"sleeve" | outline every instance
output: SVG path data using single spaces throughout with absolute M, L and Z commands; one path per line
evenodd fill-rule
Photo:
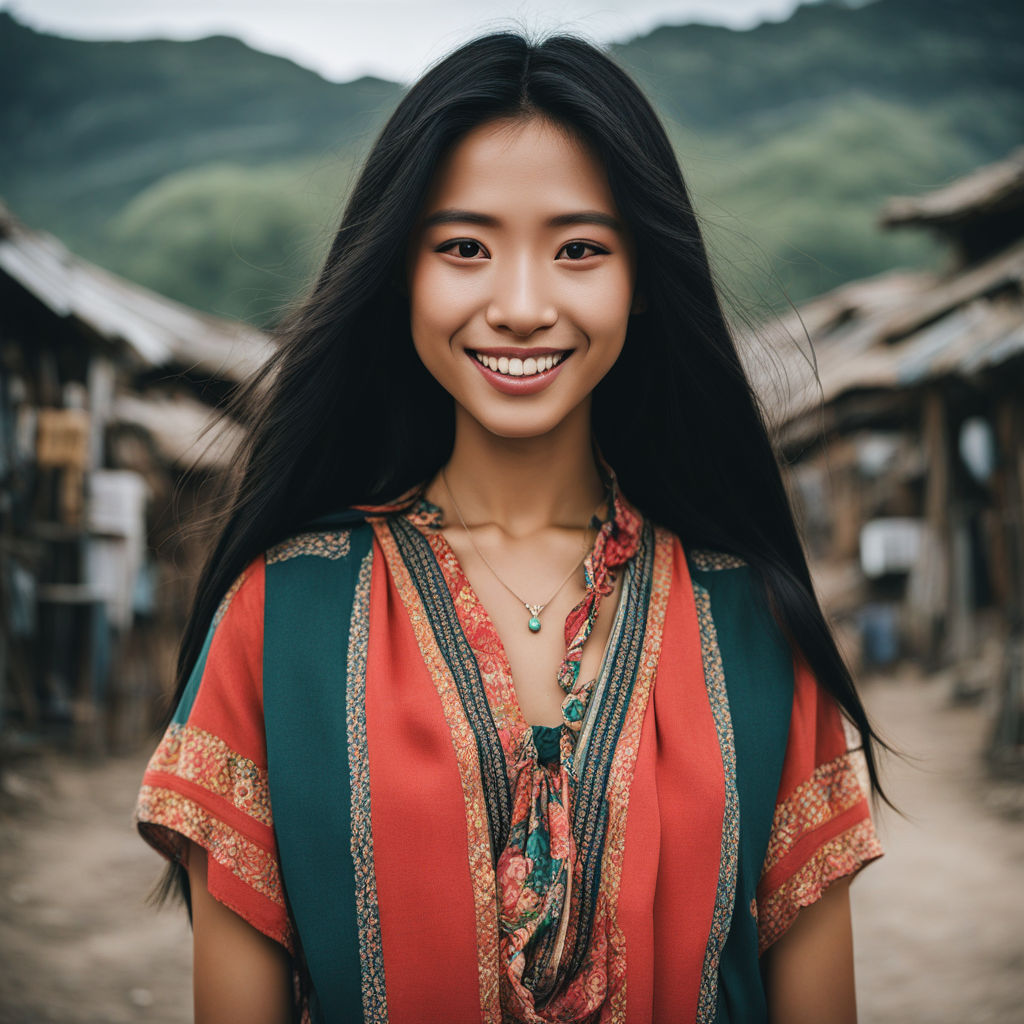
M 135 816 L 140 835 L 164 856 L 180 863 L 188 838 L 208 852 L 208 887 L 210 894 L 266 935 L 294 952 L 293 934 L 284 900 L 270 805 L 262 694 L 262 673 L 265 561 L 262 555 L 249 564 L 223 598 L 214 617 L 201 652 L 172 721 L 149 762 L 138 797 Z
M 861 751 L 849 749 L 844 721 L 837 701 L 818 684 L 806 663 L 797 658 L 791 724 L 769 842 L 756 897 L 760 953 L 764 951 L 786 931 L 802 908 L 817 902 L 832 882 L 857 873 L 863 866 L 882 855 L 865 792 L 866 772 Z

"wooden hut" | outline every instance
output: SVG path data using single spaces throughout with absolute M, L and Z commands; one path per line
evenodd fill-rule
M 173 674 L 173 654 L 194 576 L 202 535 L 186 530 L 200 491 L 228 462 L 233 441 L 230 423 L 203 439 L 217 403 L 271 352 L 265 335 L 241 324 L 204 314 L 124 280 L 71 254 L 57 239 L 24 226 L 0 204 L 0 598 L 4 609 L 0 642 L 0 733 L 51 734 L 91 749 L 130 744 L 149 729 L 156 696 Z
M 959 696 L 977 695 L 998 680 L 1002 750 L 1020 749 L 1024 578 L 1024 154 L 1024 149 L 927 195 L 890 199 L 879 219 L 885 229 L 926 228 L 947 242 L 947 267 L 938 271 L 898 270 L 847 284 L 802 306 L 795 314 L 746 339 L 745 357 L 775 424 L 804 516 L 825 601 L 839 618 L 859 617 L 860 652 L 869 662 L 913 655 L 932 667 L 952 665 Z M 984 679 L 983 641 L 994 636 L 1003 655 L 992 679 Z

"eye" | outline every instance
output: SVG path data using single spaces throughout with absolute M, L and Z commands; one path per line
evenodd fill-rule
M 473 260 L 481 257 L 488 258 L 486 251 L 480 243 L 470 239 L 456 239 L 444 243 L 434 251 L 446 253 L 465 259 Z
M 568 260 L 575 262 L 581 261 L 587 254 L 588 249 L 592 251 L 594 255 L 598 255 L 609 254 L 607 250 L 595 244 L 581 241 L 573 241 L 563 246 L 559 253 L 565 253 Z

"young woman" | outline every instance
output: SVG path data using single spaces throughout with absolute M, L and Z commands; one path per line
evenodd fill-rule
M 872 731 L 817 603 L 767 432 L 722 316 L 696 219 L 667 137 L 636 85 L 597 48 L 563 35 L 534 46 L 515 34 L 493 34 L 467 44 L 427 73 L 407 94 L 372 148 L 322 272 L 253 390 L 240 483 L 203 576 L 181 654 L 178 710 L 146 773 L 137 809 L 141 834 L 170 859 L 192 903 L 197 1021 L 460 1022 L 852 1022 L 855 1018 L 848 880 L 880 851 L 842 723 L 854 726 L 873 787 L 877 785 Z

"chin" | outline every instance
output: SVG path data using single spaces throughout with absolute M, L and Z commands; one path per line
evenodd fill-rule
M 477 410 L 470 407 L 465 410 L 487 432 L 497 437 L 513 440 L 542 437 L 553 433 L 563 423 L 572 416 L 574 408 L 563 408 L 544 410 L 511 409 L 498 415 L 493 408 Z
M 557 425 L 557 421 L 553 423 L 546 420 L 542 422 L 526 417 L 516 417 L 498 422 L 483 420 L 478 420 L 481 426 L 494 436 L 510 440 L 518 440 L 545 436 L 551 433 Z

